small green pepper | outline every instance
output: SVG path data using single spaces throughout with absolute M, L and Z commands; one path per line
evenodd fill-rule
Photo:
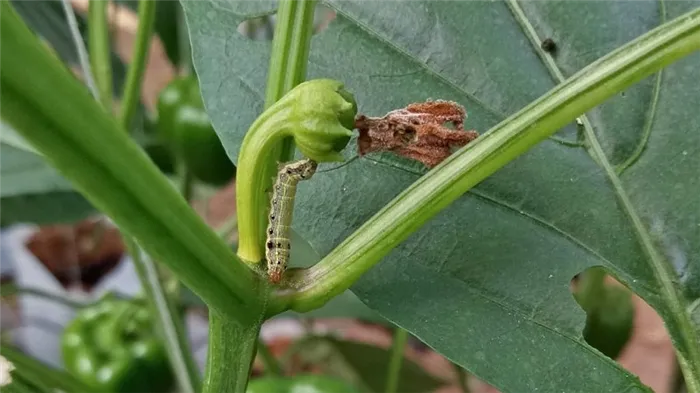
M 82 382 L 98 391 L 109 393 L 166 392 L 173 387 L 174 377 L 170 367 L 165 349 L 156 332 L 153 320 L 146 305 L 127 300 L 119 299 L 112 295 L 107 295 L 95 304 L 79 311 L 76 317 L 64 330 L 61 341 L 62 353 L 65 369 Z
M 192 175 L 198 180 L 216 186 L 220 186 L 229 182 L 235 174 L 236 168 L 228 157 L 211 123 L 203 103 L 200 93 L 197 79 L 193 76 L 177 77 L 167 85 L 160 93 L 157 106 L 158 112 L 158 128 L 160 137 L 169 145 L 176 157 L 182 161 Z
M 292 377 L 267 377 L 252 380 L 248 386 L 247 393 L 359 393 L 358 389 L 344 381 L 332 377 L 320 375 L 303 375 Z

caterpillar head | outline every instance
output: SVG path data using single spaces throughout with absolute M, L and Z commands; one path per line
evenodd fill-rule
M 270 267 L 268 270 L 268 275 L 269 281 L 273 284 L 279 284 L 283 276 L 284 270 L 284 268 L 278 267 Z

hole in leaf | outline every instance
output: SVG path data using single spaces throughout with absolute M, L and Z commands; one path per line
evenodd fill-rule
M 274 36 L 274 32 L 276 24 L 276 14 L 269 15 L 248 19 L 240 23 L 237 28 L 238 32 L 242 35 L 250 39 L 257 41 L 271 41 Z M 336 15 L 335 11 L 324 5 L 319 4 L 316 8 L 314 16 L 314 22 L 313 35 L 317 34 L 327 29 L 331 22 L 335 19 Z
M 318 4 L 316 8 L 314 18 L 314 30 L 313 34 L 317 34 L 327 29 L 331 23 L 336 17 L 336 12 L 332 9 L 322 4 Z
M 275 21 L 275 15 L 268 15 L 260 17 L 249 19 L 242 22 L 238 25 L 237 29 L 239 33 L 248 38 L 257 41 L 271 41 L 274 35 Z
M 669 335 L 662 319 L 654 309 L 643 300 L 609 275 L 604 274 L 604 270 L 599 267 L 592 267 L 574 277 L 571 288 L 575 299 L 586 312 L 587 316 L 584 338 L 588 344 L 618 361 L 622 367 L 639 377 L 642 382 L 654 391 L 668 391 L 669 384 L 676 376 L 676 368 L 675 351 Z M 620 345 L 620 338 L 629 337 Z M 593 335 L 603 332 L 608 336 Z M 621 347 L 617 352 L 615 347 Z M 630 317 L 633 322 L 628 322 Z
M 593 267 L 576 276 L 572 283 L 572 291 L 575 299 L 586 313 L 586 322 L 583 335 L 586 342 L 610 358 L 616 359 L 620 354 L 630 339 L 633 329 L 635 309 L 632 298 L 632 293 L 625 287 L 615 281 L 605 273 L 604 269 L 600 267 Z

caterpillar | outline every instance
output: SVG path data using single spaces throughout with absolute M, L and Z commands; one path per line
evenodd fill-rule
M 270 283 L 276 284 L 280 282 L 288 264 L 291 246 L 289 232 L 293 214 L 294 202 L 298 181 L 309 179 L 315 172 L 317 168 L 317 163 L 309 158 L 298 161 L 286 164 L 279 169 L 273 190 L 267 230 L 266 249 L 267 270 Z

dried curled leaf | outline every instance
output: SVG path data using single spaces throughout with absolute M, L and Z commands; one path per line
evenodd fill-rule
M 463 126 L 466 113 L 462 106 L 452 101 L 438 100 L 411 104 L 403 108 L 389 112 L 383 117 L 368 117 L 360 114 L 355 121 L 355 127 L 361 132 L 358 141 L 358 152 L 359 156 L 374 152 L 389 151 L 404 157 L 416 160 L 431 168 L 439 164 L 452 153 L 452 148 L 463 146 L 478 137 L 478 133 L 472 130 L 464 131 Z M 445 123 L 451 123 L 455 128 L 446 127 Z

